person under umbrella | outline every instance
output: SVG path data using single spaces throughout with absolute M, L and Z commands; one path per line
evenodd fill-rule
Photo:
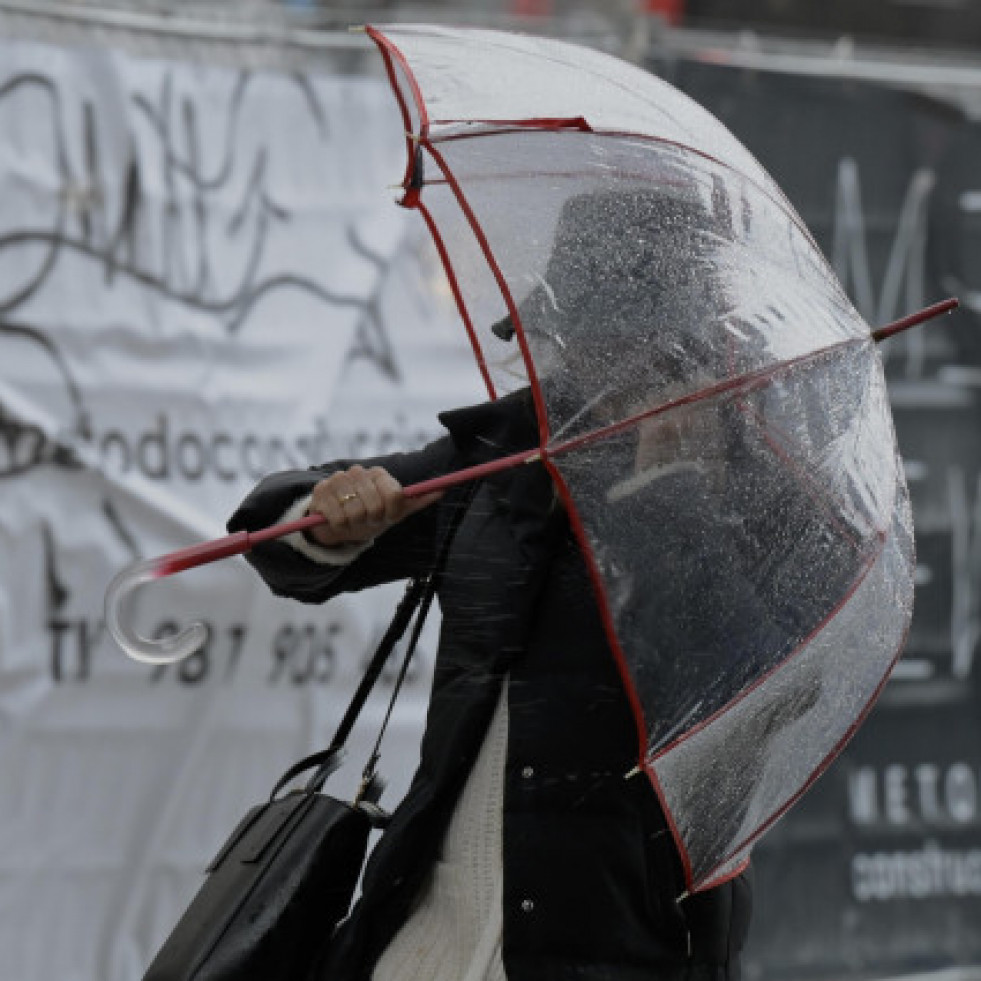
M 229 531 L 253 530 L 312 511 L 327 518 L 318 528 L 253 548 L 248 558 L 276 594 L 318 604 L 342 593 L 427 573 L 455 511 L 466 506 L 438 591 L 443 620 L 418 770 L 365 868 L 361 899 L 329 945 L 317 976 L 334 981 L 524 981 L 737 978 L 752 907 L 747 870 L 689 897 L 676 844 L 651 782 L 636 770 L 638 734 L 628 683 L 610 644 L 600 603 L 572 523 L 545 465 L 536 462 L 483 479 L 471 494 L 463 487 L 409 501 L 401 487 L 538 445 L 538 424 L 530 388 L 493 401 L 439 415 L 449 435 L 418 451 L 271 475 L 259 484 L 229 520 Z M 684 201 L 646 194 L 586 195 L 568 202 L 558 220 L 544 288 L 524 300 L 520 314 L 530 343 L 558 345 L 557 370 L 539 381 L 554 406 L 566 404 L 569 429 L 632 402 L 668 398 L 681 366 L 652 352 L 632 324 L 671 316 L 671 305 L 695 286 Z M 592 465 L 623 471 L 609 498 L 611 520 L 630 520 L 644 500 L 666 494 L 689 501 L 672 528 L 661 529 L 663 564 L 638 584 L 625 577 L 615 603 L 638 617 L 659 616 L 666 648 L 709 631 L 729 631 L 736 658 L 760 631 L 789 632 L 770 607 L 746 588 L 740 621 L 713 625 L 700 616 L 700 597 L 671 583 L 670 558 L 697 524 L 716 552 L 705 556 L 706 583 L 722 574 L 735 551 L 726 519 L 725 432 L 693 408 L 650 419 L 619 440 L 598 445 Z M 598 400 L 584 400 L 582 382 L 610 346 L 636 370 Z M 616 235 L 609 241 L 584 241 L 579 211 L 597 207 L 617 210 Z M 654 239 L 678 234 L 677 267 L 645 262 L 633 247 L 638 237 Z M 685 465 L 676 465 L 681 444 L 696 444 Z M 705 683 L 693 660 L 692 689 Z

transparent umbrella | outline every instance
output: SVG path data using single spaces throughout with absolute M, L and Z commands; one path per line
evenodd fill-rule
M 694 890 L 721 880 L 744 864 L 753 841 L 797 799 L 855 731 L 898 657 L 911 617 L 914 557 L 909 502 L 873 332 L 853 308 L 794 208 L 750 153 L 711 115 L 663 81 L 617 59 L 561 42 L 479 30 L 394 26 L 368 30 L 383 55 L 406 124 L 408 155 L 403 204 L 421 210 L 439 248 L 490 393 L 530 384 L 536 398 L 542 446 L 583 548 L 637 719 L 640 764 L 662 797 Z

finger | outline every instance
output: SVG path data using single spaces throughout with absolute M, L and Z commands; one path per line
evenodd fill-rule
M 322 514 L 326 520 L 326 526 L 317 526 L 310 531 L 318 540 L 326 543 L 329 538 L 337 538 L 348 530 L 348 519 L 339 500 L 336 482 L 324 481 L 315 486 L 311 499 L 310 510 Z
M 338 497 L 338 502 L 341 507 L 350 528 L 359 529 L 365 525 L 367 516 L 366 509 L 357 484 L 353 481 L 343 487 Z
M 351 525 L 361 531 L 366 530 L 371 521 L 369 511 L 370 504 L 367 496 L 373 493 L 371 481 L 367 471 L 361 465 L 356 464 L 347 471 L 348 482 L 345 486 L 345 491 L 340 498 Z
M 364 510 L 365 520 L 368 524 L 377 528 L 385 522 L 386 514 L 385 504 L 373 478 L 371 471 L 363 471 L 357 475 L 355 489 Z
M 352 490 L 350 471 L 336 471 L 315 485 L 313 493 L 320 503 L 325 503 L 330 495 L 336 499 L 341 497 Z
M 401 485 L 398 480 L 381 467 L 375 467 L 370 471 L 373 482 L 383 502 L 385 520 L 389 522 L 396 522 L 405 515 L 407 502 Z
M 337 472 L 321 483 L 318 487 L 324 509 L 332 515 L 336 515 L 336 523 L 338 527 L 348 528 L 358 521 L 359 517 L 363 518 L 363 510 L 357 490 L 357 473 L 355 467 L 349 470 Z

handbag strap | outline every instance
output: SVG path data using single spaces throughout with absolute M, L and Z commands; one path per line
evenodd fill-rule
M 296 762 L 284 772 L 275 785 L 270 795 L 270 800 L 274 799 L 283 788 L 301 774 L 315 766 L 320 767 L 307 785 L 307 790 L 319 790 L 328 777 L 339 767 L 343 759 L 344 745 L 366 700 L 378 678 L 395 645 L 407 628 L 412 616 L 422 599 L 427 580 L 419 578 L 410 582 L 385 633 L 379 643 L 351 700 L 328 748 L 313 753 Z
M 390 623 L 372 657 L 328 748 L 307 756 L 291 766 L 278 780 L 270 795 L 270 800 L 275 799 L 280 790 L 298 776 L 314 766 L 318 768 L 305 787 L 306 792 L 320 791 L 327 778 L 341 765 L 345 743 L 368 697 L 398 641 L 405 632 L 416 610 L 420 609 L 381 728 L 357 794 L 357 799 L 376 799 L 381 790 L 374 772 L 379 746 L 431 604 L 439 585 L 453 540 L 477 488 L 475 481 L 470 487 L 464 500 L 454 513 L 434 564 L 428 575 L 410 581 Z
M 399 693 L 406 676 L 409 665 L 415 651 L 424 624 L 441 580 L 449 548 L 466 507 L 462 507 L 454 516 L 439 556 L 426 584 L 426 588 L 421 598 L 419 611 L 380 727 L 371 753 L 362 774 L 362 779 L 354 799 L 355 805 L 365 799 L 374 804 L 380 796 L 383 785 L 375 770 L 380 756 L 380 747 Z

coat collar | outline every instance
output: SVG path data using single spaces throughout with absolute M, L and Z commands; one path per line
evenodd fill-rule
M 472 462 L 482 462 L 536 446 L 538 442 L 538 427 L 530 388 L 525 387 L 496 400 L 440 413 L 438 418 L 449 433 L 458 450 Z

